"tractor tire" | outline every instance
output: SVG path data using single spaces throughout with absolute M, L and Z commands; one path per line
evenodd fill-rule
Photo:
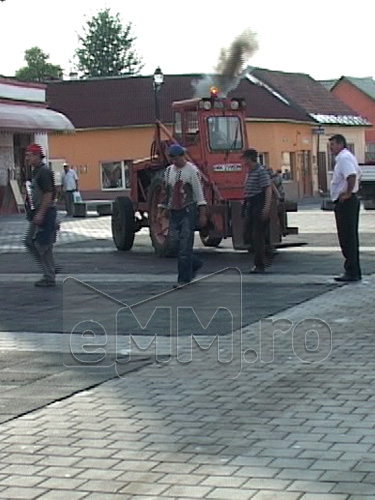
M 169 230 L 169 223 L 167 218 L 162 226 L 157 220 L 158 205 L 162 200 L 162 195 L 163 175 L 156 175 L 152 181 L 148 191 L 149 215 L 149 222 L 150 238 L 156 254 L 162 257 L 174 257 L 176 254 L 176 249 L 172 246 Z
M 113 205 L 112 217 L 111 222 L 113 240 L 118 250 L 127 251 L 131 249 L 133 245 L 135 236 L 135 221 L 133 204 L 129 197 L 117 197 Z
M 203 233 L 200 233 L 200 237 L 201 241 L 205 247 L 218 247 L 220 244 L 222 240 L 222 238 L 221 237 L 217 237 L 201 234 Z

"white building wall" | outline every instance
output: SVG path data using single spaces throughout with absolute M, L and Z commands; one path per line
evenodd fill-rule
M 24 86 L 17 84 L 5 82 L 0 82 L 0 97 L 12 100 L 45 103 L 46 95 L 45 88 L 39 88 L 28 86 Z
M 44 152 L 46 157 L 46 161 L 48 165 L 49 152 L 48 145 L 48 135 L 45 133 L 36 133 L 34 136 L 34 142 L 42 146 Z
M 13 134 L 10 133 L 0 132 L 0 186 L 6 186 L 8 182 L 9 178 L 11 178 L 14 168 L 14 162 L 13 139 Z

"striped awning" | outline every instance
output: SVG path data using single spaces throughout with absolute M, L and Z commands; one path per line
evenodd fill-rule
M 310 116 L 319 123 L 328 125 L 332 124 L 332 125 L 355 126 L 371 126 L 371 123 L 366 119 L 360 116 L 350 115 L 338 115 L 316 114 L 310 113 Z
M 41 132 L 47 132 L 51 131 L 62 132 L 74 132 L 74 126 L 66 116 L 60 113 L 43 107 L 35 106 L 29 106 L 21 104 L 0 103 L 0 130 L 5 131 L 18 131 Z

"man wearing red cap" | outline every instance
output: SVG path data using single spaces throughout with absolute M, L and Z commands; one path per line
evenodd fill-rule
M 56 191 L 53 173 L 47 166 L 44 161 L 44 153 L 42 147 L 35 143 L 28 146 L 26 150 L 26 161 L 32 170 L 31 192 L 29 194 L 29 205 L 32 209 L 28 217 L 30 222 L 28 230 L 25 239 L 25 245 L 41 266 L 43 271 L 43 278 L 35 283 L 35 286 L 42 287 L 51 287 L 55 286 L 55 265 L 53 255 L 53 244 L 56 238 L 56 208 L 55 203 Z

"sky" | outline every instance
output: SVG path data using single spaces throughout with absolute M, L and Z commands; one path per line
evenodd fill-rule
M 229 47 L 233 40 L 246 29 L 250 29 L 257 34 L 259 50 L 248 60 L 248 64 L 273 70 L 307 73 L 316 79 L 334 79 L 344 75 L 358 77 L 375 76 L 374 29 L 375 0 L 342 1 L 332 0 L 235 0 L 228 2 L 221 0 L 190 0 L 184 3 L 173 0 L 63 0 L 5 0 L 0 2 L 0 75 L 13 76 L 17 69 L 25 65 L 24 51 L 36 45 L 51 57 L 48 62 L 62 66 L 66 79 L 74 68 L 73 57 L 78 45 L 78 34 L 82 35 L 85 22 L 104 8 L 109 8 L 113 15 L 119 13 L 123 25 L 132 22 L 132 33 L 136 36 L 135 49 L 145 64 L 140 74 L 151 75 L 159 65 L 164 74 L 210 73 L 214 71 L 221 49 Z

